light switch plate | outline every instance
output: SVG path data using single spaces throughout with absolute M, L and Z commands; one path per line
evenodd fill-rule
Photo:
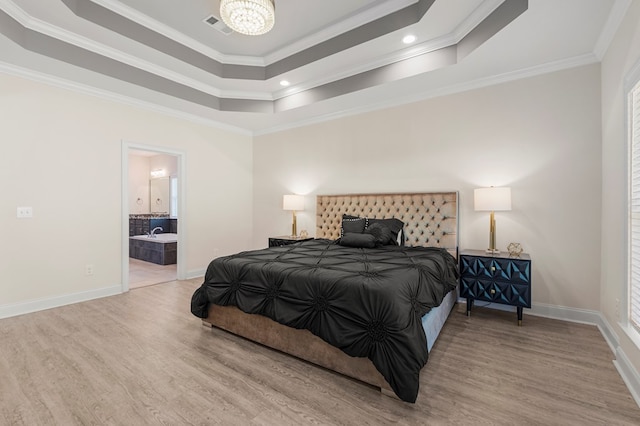
M 33 211 L 32 207 L 22 206 L 23 207 L 19 207 L 21 206 L 17 207 L 17 218 L 32 218 L 33 216 Z

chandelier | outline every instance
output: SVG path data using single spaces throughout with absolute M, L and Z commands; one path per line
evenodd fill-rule
M 220 7 L 221 18 L 225 24 L 235 31 L 247 35 L 259 35 L 264 34 L 271 30 L 275 21 L 275 11 L 274 0 L 221 0 Z

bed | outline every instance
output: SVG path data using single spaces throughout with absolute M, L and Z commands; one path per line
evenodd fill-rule
M 457 297 L 457 270 L 454 256 L 457 248 L 457 192 L 441 193 L 333 195 L 317 197 L 316 216 L 316 239 L 285 246 L 245 252 L 212 260 L 208 268 L 203 285 L 193 294 L 191 310 L 206 325 L 215 326 L 375 386 L 408 402 L 415 402 L 419 388 L 419 372 L 427 362 L 428 354 Z M 362 246 L 360 240 L 369 240 L 374 233 L 377 244 Z M 388 237 L 385 246 L 378 243 Z

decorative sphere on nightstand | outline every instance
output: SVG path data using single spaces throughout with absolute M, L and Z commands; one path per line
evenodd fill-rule
M 519 257 L 523 250 L 520 243 L 510 243 L 507 247 L 508 254 L 512 257 Z

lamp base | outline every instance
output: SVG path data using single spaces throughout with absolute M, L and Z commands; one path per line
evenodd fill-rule
M 295 211 L 292 211 L 292 230 L 291 237 L 293 238 L 297 238 L 297 222 L 296 215 Z
M 495 254 L 499 254 L 500 252 L 499 250 L 495 248 L 496 246 L 496 229 L 494 212 L 492 211 L 491 210 L 490 217 L 490 230 L 489 247 L 486 251 L 486 253 Z

